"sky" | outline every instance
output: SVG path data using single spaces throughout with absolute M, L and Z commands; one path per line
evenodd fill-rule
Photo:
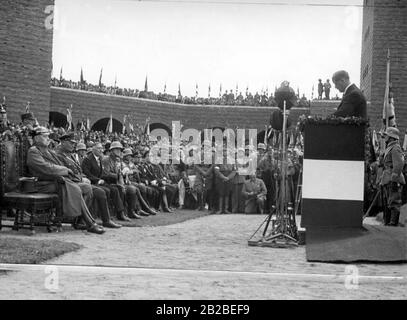
M 53 76 L 59 77 L 61 68 L 65 79 L 79 80 L 81 67 L 86 81 L 98 84 L 100 72 L 103 67 L 102 82 L 106 85 L 113 85 L 117 77 L 117 86 L 142 90 L 147 76 L 149 91 L 163 92 L 165 83 L 168 93 L 177 95 L 179 83 L 182 95 L 195 96 L 197 84 L 199 96 L 207 97 L 210 84 L 212 97 L 218 97 L 221 84 L 222 91 L 231 90 L 235 93 L 237 86 L 244 96 L 247 86 L 252 94 L 268 89 L 270 93 L 286 79 L 295 90 L 311 98 L 313 85 L 316 97 L 318 79 L 330 79 L 335 71 L 343 69 L 348 71 L 352 81 L 359 86 L 362 32 L 362 0 L 344 0 L 340 2 L 329 0 L 211 0 L 204 1 L 190 0 L 55 0 L 53 51 Z M 333 89 L 330 96 L 341 95 L 337 90 Z

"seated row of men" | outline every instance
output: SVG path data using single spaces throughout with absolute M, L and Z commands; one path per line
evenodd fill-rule
M 164 212 L 172 212 L 168 205 L 167 193 L 174 197 L 176 192 L 176 187 L 170 184 L 166 186 L 161 182 L 154 181 L 148 186 L 142 182 L 141 177 L 155 178 L 153 167 L 146 162 L 143 166 L 143 175 L 132 174 L 130 179 L 128 164 L 122 160 L 122 146 L 117 140 L 110 145 L 110 154 L 107 158 L 103 156 L 103 147 L 100 143 L 96 143 L 91 150 L 81 162 L 74 151 L 76 143 L 73 132 L 59 137 L 60 143 L 54 150 L 48 148 L 50 141 L 48 128 L 36 127 L 32 132 L 33 146 L 28 150 L 27 159 L 27 165 L 30 175 L 38 177 L 37 190 L 43 193 L 55 193 L 59 191 L 62 196 L 62 208 L 64 217 L 76 218 L 75 227 L 85 228 L 90 232 L 101 234 L 105 231 L 103 227 L 112 228 L 119 228 L 120 225 L 112 221 L 110 212 L 114 212 L 118 220 L 128 221 L 132 218 L 138 219 L 142 216 L 155 215 L 160 204 Z M 98 214 L 102 220 L 104 227 L 97 225 L 95 218 Z
M 124 149 L 119 141 L 112 141 L 107 157 L 103 155 L 104 148 L 101 143 L 96 142 L 88 152 L 80 152 L 80 156 L 75 151 L 77 143 L 73 132 L 59 136 L 60 144 L 53 149 L 49 148 L 50 140 L 50 131 L 43 127 L 36 127 L 32 132 L 32 146 L 27 153 L 27 165 L 30 175 L 40 178 L 37 185 L 39 192 L 48 193 L 59 192 L 62 196 L 62 206 L 64 217 L 75 218 L 75 228 L 85 228 L 90 232 L 101 234 L 105 228 L 120 228 L 119 224 L 112 221 L 111 216 L 115 215 L 118 220 L 124 221 L 132 219 L 139 219 L 143 216 L 155 215 L 159 209 L 165 212 L 173 212 L 171 208 L 177 204 L 182 208 L 187 197 L 196 200 L 199 210 L 204 210 L 206 201 L 209 205 L 209 209 L 214 213 L 228 213 L 229 197 L 238 171 L 231 165 L 207 165 L 195 164 L 188 165 L 181 163 L 176 170 L 172 164 L 152 164 L 147 156 L 143 159 L 140 153 L 134 154 L 130 148 Z M 267 190 L 262 180 L 253 175 L 242 186 L 240 193 L 246 197 L 247 204 L 251 203 L 261 212 Z M 102 219 L 102 226 L 98 225 L 95 220 L 98 215 Z M 218 205 L 220 210 L 214 210 Z

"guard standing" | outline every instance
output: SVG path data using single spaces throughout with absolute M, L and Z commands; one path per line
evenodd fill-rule
M 386 202 L 386 207 L 384 211 L 384 225 L 398 226 L 401 203 L 401 188 L 405 183 L 405 179 L 402 173 L 404 162 L 404 158 L 399 141 L 399 129 L 390 126 L 384 133 L 386 145 L 386 149 L 383 158 L 384 170 L 379 184 L 384 187 L 384 191 Z

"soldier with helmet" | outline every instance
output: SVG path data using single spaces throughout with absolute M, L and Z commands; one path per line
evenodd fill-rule
M 386 205 L 384 219 L 384 225 L 397 226 L 399 221 L 401 202 L 401 188 L 405 183 L 405 179 L 402 173 L 404 162 L 404 158 L 399 141 L 399 135 L 400 133 L 398 129 L 390 126 L 383 134 L 385 139 L 386 147 L 385 151 L 380 160 L 384 168 L 380 181 L 380 185 L 384 187 L 384 191 L 386 200 Z

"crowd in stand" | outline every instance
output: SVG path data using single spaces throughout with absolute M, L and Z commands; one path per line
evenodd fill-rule
M 273 107 L 277 106 L 276 102 L 272 93 L 270 95 L 267 90 L 260 93 L 256 92 L 254 95 L 246 89 L 245 94 L 235 92 L 234 94 L 232 90 L 226 91 L 218 97 L 193 97 L 183 96 L 179 91 L 178 95 L 173 95 L 166 93 L 155 93 L 146 89 L 141 91 L 137 89 L 124 88 L 120 88 L 116 86 L 105 86 L 102 82 L 97 85 L 91 84 L 84 81 L 75 82 L 71 80 L 52 78 L 51 81 L 51 85 L 55 87 L 60 87 L 93 92 L 98 92 L 108 94 L 131 97 L 143 98 L 153 100 L 163 101 L 177 103 L 203 105 L 214 105 L 237 106 L 242 106 Z M 305 108 L 309 108 L 310 104 L 309 100 L 304 95 L 300 98 L 297 94 L 298 103 L 298 107 Z

